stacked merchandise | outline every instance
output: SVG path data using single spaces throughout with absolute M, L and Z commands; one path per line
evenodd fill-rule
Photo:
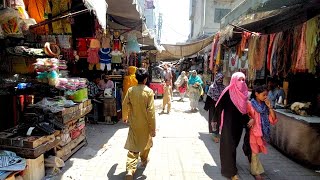
M 67 68 L 66 61 L 57 59 L 55 58 L 38 58 L 36 63 L 34 63 L 35 69 L 35 70 L 38 74 L 37 78 L 39 82 L 49 83 L 50 85 L 54 86 L 57 84 L 57 80 L 59 76 L 58 72 L 60 71 L 58 70 L 66 70 Z
M 64 90 L 67 98 L 74 101 L 75 102 L 83 102 L 88 99 L 88 92 L 86 82 L 87 84 L 87 79 L 83 78 L 58 78 L 56 85 L 56 88 L 60 90 Z
M 0 149 L 10 150 L 25 158 L 36 158 L 48 151 L 58 146 L 61 147 L 61 142 L 65 142 L 65 134 L 66 132 L 70 133 L 70 137 L 74 139 L 78 138 L 80 135 L 84 135 L 84 121 L 79 120 L 92 110 L 92 106 L 89 100 L 79 104 L 76 104 L 71 101 L 64 98 L 59 97 L 52 99 L 46 98 L 34 105 L 29 105 L 25 111 L 23 121 L 17 127 L 0 132 Z

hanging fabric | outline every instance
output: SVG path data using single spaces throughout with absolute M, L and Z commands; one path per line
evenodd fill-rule
M 217 45 L 219 41 L 219 33 L 217 33 L 214 38 L 212 45 L 212 47 L 210 55 L 210 60 L 209 69 L 212 70 L 213 70 L 214 62 L 215 57 L 217 50 Z
M 317 16 L 308 21 L 307 20 L 306 35 L 306 40 L 307 58 L 306 65 L 309 72 L 314 74 L 316 71 L 315 51 L 320 42 L 320 27 L 319 29 L 320 23 L 320 16 Z
M 300 42 L 298 46 L 297 53 L 297 60 L 295 68 L 296 72 L 305 72 L 307 70 L 306 63 L 306 31 L 306 23 L 303 23 L 301 30 L 301 34 L 300 38 L 301 38 Z
M 276 34 L 273 45 L 271 53 L 271 57 L 270 62 L 271 60 L 270 69 L 270 74 L 271 76 L 275 76 L 277 73 L 277 66 L 278 48 L 279 42 L 282 38 L 283 34 L 284 33 L 280 32 Z
M 240 45 L 241 51 L 244 51 L 246 47 L 248 41 L 251 36 L 251 33 L 249 32 L 244 31 L 243 33 L 242 31 L 242 37 Z
M 254 61 L 254 66 L 256 70 L 261 70 L 263 68 L 266 58 L 266 54 L 267 44 L 268 36 L 266 35 L 261 35 L 257 40 L 256 45 L 256 49 L 253 51 L 255 52 L 254 55 L 255 60 Z
M 271 66 L 271 57 L 272 51 L 274 40 L 276 36 L 275 32 L 274 34 L 270 34 L 269 37 L 268 53 L 267 56 L 267 68 L 270 72 Z

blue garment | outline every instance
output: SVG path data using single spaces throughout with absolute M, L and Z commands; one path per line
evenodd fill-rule
M 191 75 L 190 75 L 188 83 L 190 85 L 194 85 L 197 81 L 202 87 L 203 83 L 203 82 L 199 76 L 197 74 L 195 77 Z
M 18 156 L 13 152 L 9 151 L 0 151 L 0 180 L 3 180 L 13 172 L 16 171 L 21 171 L 25 169 L 26 165 L 26 161 L 25 159 Z
M 100 61 L 98 62 L 106 64 L 111 64 L 111 59 L 112 57 L 110 53 L 111 53 L 111 48 L 101 48 L 98 53 L 100 58 Z
M 253 98 L 252 100 L 251 98 L 251 103 L 254 109 L 259 113 L 260 113 L 261 125 L 263 127 L 261 127 L 263 135 L 264 140 L 266 140 L 268 142 L 270 139 L 270 129 L 269 114 L 269 110 L 265 103 L 264 102 L 260 104 Z
M 279 91 L 276 89 L 272 90 L 271 89 L 268 93 L 268 98 L 270 101 L 273 108 L 275 107 L 276 102 L 279 97 Z

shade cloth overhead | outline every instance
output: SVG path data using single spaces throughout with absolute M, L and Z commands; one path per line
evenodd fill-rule
M 87 8 L 94 13 L 97 18 L 99 23 L 102 27 L 104 29 L 106 29 L 107 22 L 106 21 L 106 17 L 108 5 L 105 0 L 83 0 L 85 7 Z
M 140 20 L 143 16 L 143 10 L 142 8 L 144 4 L 144 0 L 106 0 L 108 4 L 108 14 L 129 19 Z
M 118 30 L 119 30 L 124 37 L 127 37 L 128 33 L 134 33 L 136 36 L 139 43 L 145 45 L 154 45 L 154 39 L 147 35 L 148 36 L 144 37 L 143 38 L 142 33 L 144 25 L 141 20 L 135 20 L 123 18 L 122 17 L 112 16 L 112 19 L 116 19 L 113 21 L 108 21 L 108 25 L 109 29 Z
M 162 45 L 165 49 L 166 52 L 164 53 L 167 53 L 172 56 L 171 57 L 179 59 L 181 58 L 190 56 L 197 53 L 212 43 L 214 35 L 199 41 L 185 44 L 177 45 L 164 44 Z

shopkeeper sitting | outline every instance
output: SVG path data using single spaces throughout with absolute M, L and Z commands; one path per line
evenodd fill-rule
M 100 78 L 96 76 L 95 76 L 92 81 L 89 82 L 88 87 L 88 95 L 90 99 L 94 99 L 99 97 L 102 93 L 103 95 L 103 91 L 100 90 L 98 84 L 99 86 Z
M 110 89 L 114 89 L 114 83 L 111 78 L 112 77 L 104 75 L 103 77 L 104 78 L 100 80 L 98 85 L 101 90 Z
M 285 97 L 285 93 L 283 89 L 282 90 L 278 84 L 278 82 L 274 79 L 270 79 L 268 83 L 268 87 L 269 91 L 268 94 L 268 98 L 270 101 L 273 108 L 276 108 L 276 104 L 279 100 L 279 99 L 281 100 L 280 104 L 283 104 L 283 101 Z

